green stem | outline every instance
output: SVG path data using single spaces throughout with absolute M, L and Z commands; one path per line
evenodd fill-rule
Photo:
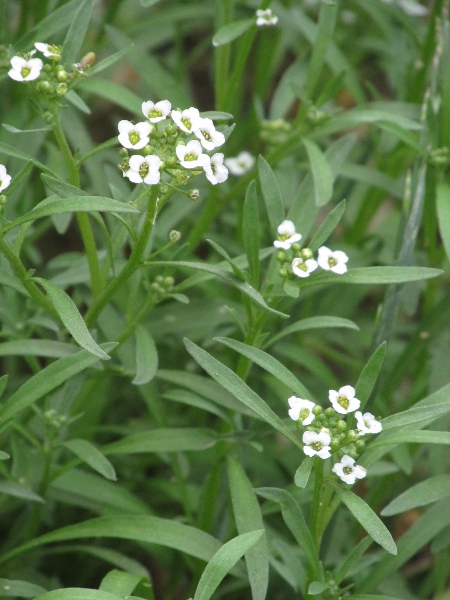
M 312 536 L 317 548 L 319 552 L 321 539 L 319 524 L 320 524 L 320 516 L 322 504 L 322 490 L 324 471 L 324 461 L 316 456 L 315 461 L 315 476 L 313 500 L 312 503 L 310 521 L 310 528 Z
M 217 110 L 224 110 L 225 104 L 225 98 L 228 80 L 231 45 L 226 44 L 215 49 L 215 103 Z M 232 0 L 222 0 L 221 5 L 221 13 L 219 19 L 218 28 L 228 24 L 232 21 Z

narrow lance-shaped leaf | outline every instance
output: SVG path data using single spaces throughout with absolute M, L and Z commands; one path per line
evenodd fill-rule
M 106 478 L 114 481 L 116 480 L 116 476 L 114 468 L 107 458 L 92 444 L 86 440 L 80 439 L 73 439 L 65 442 L 63 445 L 71 451 L 94 470 Z
M 30 159 L 30 161 L 26 163 L 18 173 L 14 175 L 12 180 L 10 184 L 7 189 L 6 193 L 9 197 L 22 183 L 26 181 L 33 167 L 33 163 Z
M 142 577 L 136 574 L 121 571 L 114 569 L 107 574 L 103 579 L 99 587 L 99 590 L 117 595 L 123 598 L 130 597 L 138 584 L 142 581 Z
M 314 185 L 315 202 L 317 206 L 321 206 L 329 202 L 332 196 L 333 188 L 333 174 L 329 164 L 324 154 L 316 144 L 310 140 L 304 138 L 303 142 L 305 146 L 310 164 Z
M 336 228 L 340 221 L 344 213 L 346 206 L 346 201 L 342 200 L 327 216 L 317 229 L 308 246 L 314 254 L 320 246 L 322 246 Z
M 305 488 L 307 486 L 314 462 L 314 459 L 311 457 L 305 457 L 295 473 L 294 480 L 295 485 L 301 488 Z
M 360 410 L 362 411 L 370 397 L 382 368 L 386 352 L 386 342 L 383 342 L 374 352 L 365 366 L 362 371 L 356 385 L 356 396 L 361 402 Z
M 172 452 L 195 451 L 202 451 L 215 445 L 220 439 L 218 435 L 212 430 L 204 428 L 161 428 L 148 431 L 134 433 L 127 436 L 102 448 L 103 454 L 131 454 L 155 452 Z
M 244 34 L 251 26 L 255 24 L 255 19 L 246 19 L 242 20 L 235 21 L 224 26 L 217 31 L 212 40 L 213 45 L 217 47 L 229 43 Z
M 325 316 L 311 317 L 302 319 L 284 328 L 266 343 L 264 347 L 265 348 L 272 345 L 288 335 L 298 332 L 319 328 L 345 328 L 359 330 L 358 325 L 352 321 L 344 318 L 324 315 Z
M 63 48 L 61 58 L 62 62 L 69 65 L 77 61 L 79 52 L 81 48 L 83 41 L 89 26 L 93 9 L 94 0 L 83 0 L 79 6 L 71 24 L 63 44 Z
M 45 593 L 47 591 L 40 586 L 29 582 L 18 580 L 13 580 L 0 578 L 0 588 L 2 597 L 10 597 L 33 598 Z
M 259 283 L 259 267 L 260 263 L 259 254 L 260 241 L 259 222 L 256 182 L 252 181 L 248 186 L 244 202 L 243 211 L 243 215 L 242 230 L 245 250 L 248 262 L 251 285 L 257 290 Z
M 222 548 L 220 548 L 205 568 L 196 590 L 194 600 L 209 600 L 212 596 L 221 582 L 237 562 L 250 548 L 256 544 L 263 534 L 263 530 L 242 534 L 226 543 Z
M 270 166 L 262 156 L 258 156 L 258 169 L 261 189 L 269 219 L 270 226 L 273 233 L 275 235 L 278 227 L 283 221 L 285 217 L 285 211 L 280 189 L 278 182 Z
M 414 485 L 391 501 L 380 513 L 384 516 L 391 516 L 400 513 L 441 500 L 450 496 L 450 475 L 438 475 Z
M 61 320 L 77 343 L 82 347 L 96 356 L 104 360 L 111 359 L 98 345 L 91 336 L 81 315 L 72 299 L 62 290 L 50 282 L 41 278 L 32 278 L 37 282 L 45 289 Z
M 151 381 L 156 373 L 158 366 L 158 355 L 155 343 L 152 336 L 145 327 L 138 325 L 136 329 L 136 375 L 132 382 L 135 385 L 142 385 Z
M 433 278 L 441 275 L 443 271 L 439 269 L 424 267 L 418 267 L 374 266 L 349 269 L 346 273 L 339 275 L 331 273 L 321 273 L 316 276 L 313 276 L 301 282 L 303 287 L 328 284 L 347 284 L 370 285 L 400 283 L 404 283 L 412 281 L 418 281 Z
M 93 589 L 77 588 L 64 588 L 62 589 L 54 590 L 38 596 L 39 600 L 123 600 L 118 596 L 105 591 Z
M 448 260 L 450 260 L 450 186 L 446 181 L 442 181 L 437 184 L 436 195 L 436 207 L 440 232 L 443 244 Z

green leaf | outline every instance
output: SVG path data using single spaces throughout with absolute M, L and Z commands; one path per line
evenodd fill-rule
M 299 447 L 301 445 L 299 441 L 286 426 L 283 422 L 257 394 L 250 388 L 232 371 L 214 358 L 208 353 L 190 341 L 185 339 L 184 342 L 187 350 L 200 366 L 218 383 L 244 404 L 255 412 L 265 421 Z
M 30 489 L 13 481 L 0 481 L 0 493 L 9 495 L 29 501 L 36 502 L 44 503 L 45 502 L 43 498 Z
M 319 19 L 318 23 L 310 61 L 308 69 L 307 90 L 307 94 L 309 98 L 313 98 L 314 91 L 321 72 L 323 68 L 328 47 L 332 41 L 338 9 L 337 3 L 333 2 L 322 2 L 320 5 Z
M 267 342 L 265 347 L 271 346 L 276 342 L 288 335 L 298 332 L 318 328 L 345 328 L 359 330 L 359 327 L 352 321 L 344 318 L 331 316 L 320 316 L 316 317 L 311 317 L 303 319 L 286 327 Z
M 324 154 L 316 144 L 310 140 L 303 138 L 303 143 L 305 146 L 310 164 L 314 185 L 315 202 L 317 206 L 321 206 L 327 203 L 331 200 L 333 189 L 333 182 L 334 180 L 331 168 Z
M 414 485 L 391 501 L 380 513 L 384 516 L 390 516 L 394 515 L 447 498 L 450 496 L 450 475 L 438 475 Z
M 280 189 L 278 182 L 270 166 L 264 158 L 260 155 L 258 158 L 258 170 L 261 189 L 269 219 L 270 227 L 274 234 L 277 230 L 278 226 L 282 223 L 285 218 L 285 211 Z
M 2 124 L 2 127 L 8 131 L 12 133 L 18 134 L 22 134 L 37 133 L 42 132 L 51 131 L 51 127 L 47 127 L 32 129 L 22 130 L 10 125 L 5 123 L 6 124 Z
M 29 160 L 20 170 L 13 178 L 10 184 L 7 189 L 6 194 L 9 196 L 27 179 L 30 174 L 33 167 L 33 161 Z
M 76 108 L 83 113 L 89 115 L 91 114 L 91 109 L 86 103 L 75 91 L 76 90 L 70 89 L 65 96 L 65 99 L 69 102 Z
M 37 597 L 36 600 L 109 600 L 122 600 L 120 597 L 104 591 L 94 589 L 78 588 L 63 588 L 65 589 L 54 590 L 43 594 Z
M 135 385 L 142 385 L 151 381 L 156 373 L 158 366 L 158 355 L 156 346 L 153 338 L 146 328 L 139 324 L 136 328 L 136 375 L 132 382 Z
M 166 429 L 162 428 L 148 431 L 140 432 L 127 436 L 120 440 L 103 447 L 102 450 L 104 454 L 130 454 L 154 452 L 168 452 L 201 451 L 213 447 L 220 439 L 218 435 L 212 430 L 204 428 L 180 428 Z
M 251 26 L 255 24 L 255 19 L 247 19 L 235 21 L 224 26 L 219 29 L 214 36 L 212 40 L 213 45 L 217 47 L 229 43 L 245 33 Z
M 244 246 L 248 262 L 250 281 L 251 284 L 256 290 L 259 286 L 259 271 L 260 261 L 259 256 L 260 240 L 258 203 L 256 185 L 254 180 L 248 185 L 243 208 L 242 235 L 243 233 Z
M 309 585 L 308 592 L 309 595 L 316 595 L 320 594 L 329 588 L 329 584 L 320 582 L 318 581 L 314 581 Z
M 144 579 L 148 579 L 149 575 L 148 571 L 137 561 L 127 556 L 123 553 L 111 549 L 98 546 L 71 543 L 65 547 L 60 546 L 57 548 L 49 548 L 46 552 L 46 554 L 50 554 L 55 553 L 60 554 L 66 551 L 71 554 L 77 552 L 92 556 L 118 568 L 137 575 Z
M 450 432 L 438 431 L 431 431 L 427 430 L 421 431 L 407 431 L 393 432 L 388 432 L 377 437 L 377 439 L 371 442 L 370 447 L 371 449 L 386 445 L 397 445 L 403 443 L 420 443 L 443 444 L 447 445 L 450 444 Z
M 227 112 L 221 111 L 203 111 L 199 113 L 202 118 L 209 118 L 213 120 L 213 121 L 218 120 L 230 120 L 234 119 L 233 115 Z
M 22 554 L 27 551 L 47 544 L 77 539 L 94 538 L 115 538 L 157 544 L 175 549 L 206 561 L 210 560 L 221 546 L 220 542 L 208 534 L 196 528 L 185 525 L 175 520 L 143 515 L 117 515 L 90 519 L 77 524 L 67 526 L 35 538 L 3 554 L 0 558 L 0 563 L 6 562 L 11 558 Z
M 60 359 L 46 367 L 34 375 L 15 392 L 5 403 L 0 406 L 0 423 L 3 423 L 17 414 L 76 374 L 91 366 L 98 358 L 85 350 L 72 355 Z M 115 343 L 110 343 L 102 346 L 108 351 L 115 347 Z
M 291 371 L 282 365 L 279 361 L 262 350 L 253 347 L 233 339 L 221 337 L 217 337 L 215 340 L 226 345 L 236 351 L 245 356 L 260 366 L 287 386 L 296 394 L 309 399 L 311 398 L 311 394 L 298 380 Z
M 44 357 L 59 358 L 73 354 L 77 352 L 77 348 L 73 345 L 57 341 L 41 339 L 21 339 L 5 342 L 0 344 L 0 356 L 39 356 Z
M 383 342 L 374 352 L 363 369 L 360 375 L 355 388 L 355 395 L 361 402 L 360 410 L 362 411 L 368 401 L 373 390 L 383 365 L 386 353 L 386 342 Z
M 14 47 L 18 50 L 25 52 L 29 52 L 30 48 L 35 40 L 51 39 L 57 33 L 70 25 L 74 17 L 76 10 L 79 5 L 79 0 L 72 0 L 49 12 L 47 16 L 38 22 L 33 29 L 28 30 L 27 34 L 22 37 L 18 41 L 14 43 Z
M 414 149 L 419 156 L 426 156 L 427 154 L 426 150 L 420 143 L 417 135 L 405 129 L 396 123 L 389 121 L 379 121 L 378 125 L 381 129 L 394 136 L 405 143 L 409 146 Z
M 45 185 L 50 191 L 59 196 L 63 198 L 74 198 L 80 196 L 85 197 L 90 195 L 78 187 L 74 186 L 54 177 L 50 176 L 46 174 L 41 174 L 41 178 Z
M 88 77 L 78 84 L 78 87 L 84 91 L 92 93 L 113 103 L 137 115 L 142 116 L 142 101 L 139 96 L 127 88 L 121 85 L 103 78 L 92 78 Z
M 72 21 L 63 44 L 61 59 L 62 63 L 70 66 L 73 63 L 77 62 L 81 57 L 79 54 L 82 44 L 90 23 L 94 4 L 93 0 L 82 0 Z
M 275 488 L 264 487 L 255 490 L 257 494 L 269 500 L 276 502 L 280 505 L 283 519 L 305 556 L 314 578 L 318 580 L 324 581 L 324 573 L 322 565 L 317 556 L 317 550 L 309 529 L 307 525 L 300 507 L 294 498 L 286 490 Z
M 226 250 L 218 244 L 210 239 L 206 239 L 207 243 L 209 243 L 214 249 L 230 266 L 235 276 L 245 282 L 246 280 L 246 276 L 244 272 L 239 268 L 231 258 Z
M 314 459 L 311 457 L 305 457 L 295 473 L 294 480 L 295 485 L 301 488 L 306 488 L 314 463 Z
M 6 460 L 10 458 L 10 454 L 9 456 L 6 452 L 3 451 L 0 451 L 0 460 Z
M 383 427 L 383 431 L 419 422 L 419 424 L 429 419 L 438 417 L 445 414 L 450 411 L 450 401 L 440 404 L 430 405 L 414 406 L 410 409 L 385 418 L 381 422 Z
M 103 360 L 109 360 L 110 358 L 98 345 L 91 336 L 81 315 L 72 299 L 62 290 L 50 282 L 41 278 L 31 278 L 40 284 L 45 290 L 57 312 L 61 320 L 76 342 L 83 348 L 99 358 Z
M 239 535 L 253 531 L 265 529 L 259 504 L 254 492 L 253 487 L 241 465 L 233 457 L 228 457 L 228 474 L 233 511 Z M 252 600 L 265 600 L 269 579 L 269 557 L 266 539 L 264 535 L 246 554 L 245 558 L 252 592 Z
M 117 595 L 124 599 L 132 594 L 138 584 L 142 581 L 142 577 L 138 575 L 113 569 L 103 579 L 99 587 L 99 590 Z
M 199 582 L 195 593 L 194 600 L 210 600 L 215 591 L 221 582 L 241 557 L 258 542 L 265 531 L 260 530 L 240 535 L 226 543 L 217 552 L 210 561 L 206 567 Z
M 107 479 L 115 481 L 117 478 L 114 468 L 107 458 L 91 443 L 86 440 L 80 439 L 71 439 L 62 444 L 71 451 L 94 470 Z
M 0 153 L 29 162 L 30 161 L 40 169 L 45 172 L 55 177 L 59 175 L 50 169 L 43 163 L 37 160 L 32 156 L 20 150 L 13 146 L 0 142 Z
M 43 201 L 30 211 L 7 225 L 3 230 L 8 231 L 24 223 L 48 216 L 57 214 L 79 212 L 90 212 L 94 211 L 107 212 L 114 212 L 137 213 L 139 211 L 128 204 L 105 197 L 91 196 L 84 196 L 80 194 L 74 197 L 64 198 L 52 196 Z
M 433 278 L 441 275 L 443 271 L 439 269 L 420 267 L 375 266 L 373 267 L 364 267 L 351 269 L 342 275 L 338 275 L 331 273 L 321 273 L 302 282 L 302 287 L 334 283 L 335 284 L 363 284 L 370 285 L 400 283 L 423 280 Z
M 371 594 L 351 594 L 352 600 L 399 600 L 399 598 L 390 596 Z
M 347 575 L 354 566 L 354 565 L 361 564 L 363 556 L 370 546 L 372 545 L 373 541 L 370 536 L 366 536 L 355 546 L 354 546 L 343 562 L 338 568 L 334 574 L 333 578 L 338 585 L 347 577 Z
M 283 318 L 288 318 L 288 316 L 268 306 L 261 294 L 246 282 L 243 282 L 231 273 L 214 265 L 204 263 L 200 263 L 180 261 L 152 261 L 147 265 L 158 267 L 170 266 L 182 268 L 190 268 L 209 273 L 221 279 L 236 288 L 242 293 L 246 295 L 256 304 L 271 314 Z
M 342 200 L 326 217 L 316 231 L 308 245 L 308 246 L 314 254 L 318 249 L 329 237 L 336 228 L 340 221 L 344 213 L 346 206 L 346 201 Z
M 88 75 L 90 77 L 106 69 L 120 61 L 133 47 L 133 43 L 128 46 L 114 53 L 98 63 L 93 65 L 89 70 Z
M 450 260 L 450 185 L 444 181 L 437 182 L 436 193 L 436 207 L 440 234 L 442 239 L 443 244 L 448 260 Z
M 0 597 L 11 597 L 33 598 L 45 593 L 45 589 L 38 585 L 24 581 L 16 580 L 12 580 L 0 578 Z
M 0 398 L 1 398 L 5 390 L 6 386 L 8 382 L 8 375 L 4 375 L 0 377 Z
M 391 554 L 397 555 L 397 547 L 390 533 L 383 523 L 366 502 L 349 490 L 344 490 L 338 485 L 332 485 L 339 495 L 342 501 L 357 520 L 372 538 L 376 542 Z
M 230 420 L 227 414 L 213 403 L 200 397 L 196 394 L 194 394 L 187 390 L 175 389 L 164 393 L 163 398 L 201 409 L 216 415 L 217 416 L 226 421 L 230 421 Z

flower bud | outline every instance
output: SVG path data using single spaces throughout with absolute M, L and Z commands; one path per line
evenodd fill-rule
M 322 411 L 322 407 L 319 405 L 315 405 L 312 410 L 312 413 L 316 416 L 317 416 L 321 415 Z
M 310 248 L 303 248 L 301 251 L 301 257 L 305 260 L 311 259 L 313 255 L 312 250 L 311 252 Z
M 173 168 L 177 163 L 178 162 L 176 157 L 174 156 L 167 156 L 169 157 L 165 158 L 165 163 L 167 168 Z
M 278 271 L 279 276 L 283 278 L 287 278 L 288 276 L 288 271 L 284 268 L 280 268 Z
M 48 81 L 40 81 L 37 86 L 37 90 L 41 93 L 43 94 L 47 94 L 52 93 L 53 89 L 51 85 Z
M 358 437 L 358 433 L 354 430 L 350 430 L 348 433 L 348 438 L 353 441 L 357 439 Z
M 284 251 L 280 251 L 276 253 L 276 260 L 281 263 L 283 263 L 287 261 L 287 256 L 285 252 Z
M 43 120 L 48 124 L 52 124 L 54 119 L 54 118 L 53 114 L 48 111 L 47 111 L 43 113 Z
M 343 432 L 346 430 L 347 426 L 346 422 L 342 420 L 339 420 L 336 425 L 336 427 L 339 432 Z
M 168 137 L 169 136 L 173 135 L 177 133 L 177 129 L 175 126 L 171 125 L 169 125 L 165 130 L 166 133 Z
M 56 92 L 58 96 L 62 97 L 63 96 L 67 93 L 68 90 L 67 85 L 66 83 L 60 83 L 56 88 Z
M 294 252 L 299 252 L 301 249 L 301 245 L 297 243 L 293 243 L 291 247 Z
M 189 176 L 187 172 L 181 170 L 177 170 L 174 175 L 178 184 L 182 184 L 186 183 L 189 178 Z
M 193 189 L 188 193 L 188 197 L 192 200 L 195 201 L 199 199 L 200 195 L 200 193 L 198 189 Z
M 334 451 L 338 449 L 340 444 L 340 442 L 338 438 L 332 438 L 330 445 L 331 449 Z
M 128 150 L 125 148 L 120 148 L 119 153 L 119 155 L 123 158 L 128 158 Z
M 325 415 L 328 417 L 332 417 L 336 414 L 334 409 L 330 407 L 328 407 L 325 411 Z
M 0 195 L 0 206 L 4 206 L 6 204 L 7 200 L 6 196 L 4 195 Z
M 68 78 L 68 74 L 64 69 L 57 71 L 57 77 L 58 81 L 62 83 L 66 81 Z
M 169 234 L 169 239 L 171 243 L 175 243 L 179 241 L 181 238 L 181 234 L 179 231 L 175 230 L 171 230 Z
M 167 290 L 169 290 L 173 288 L 175 281 L 173 277 L 169 276 L 165 277 L 163 282 L 164 286 Z
M 155 281 L 156 283 L 161 284 L 163 283 L 164 279 L 164 277 L 160 275 L 158 275 L 157 277 L 156 275 Z
M 355 445 L 357 450 L 360 451 L 364 449 L 365 445 L 365 441 L 363 440 L 358 440 Z

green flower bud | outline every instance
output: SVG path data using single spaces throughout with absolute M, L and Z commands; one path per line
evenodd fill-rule
M 331 441 L 330 446 L 333 451 L 335 451 L 339 448 L 340 444 L 340 443 L 339 439 L 333 437 Z
M 68 78 L 68 74 L 63 68 L 62 70 L 58 70 L 57 75 L 57 80 L 60 82 L 65 82 Z
M 53 123 L 54 119 L 54 118 L 53 114 L 48 111 L 45 111 L 43 115 L 43 119 L 46 123 L 51 124 Z
M 0 195 L 0 206 L 4 206 L 6 204 L 7 200 L 6 196 L 4 195 Z
M 336 425 L 336 427 L 339 432 L 343 432 L 346 430 L 347 426 L 346 422 L 342 420 L 339 420 Z
M 56 88 L 56 92 L 58 96 L 62 97 L 63 96 L 67 93 L 68 90 L 67 85 L 66 83 L 60 83 Z
M 195 201 L 199 199 L 200 195 L 200 193 L 198 189 L 193 189 L 188 193 L 188 197 L 192 200 Z
M 357 450 L 360 451 L 364 449 L 365 445 L 365 441 L 363 440 L 358 440 L 355 445 Z
M 349 440 L 353 441 L 357 439 L 358 438 L 358 434 L 355 430 L 351 430 L 348 432 L 348 436 Z
M 37 86 L 37 90 L 41 93 L 44 94 L 48 94 L 52 92 L 53 92 L 53 88 L 51 84 L 47 81 L 40 81 Z
M 171 125 L 169 125 L 165 130 L 167 136 L 169 136 L 173 135 L 177 133 L 177 129 L 175 126 Z
M 157 277 L 156 275 L 155 281 L 156 283 L 161 284 L 164 282 L 164 277 L 160 275 L 158 275 Z
M 164 278 L 164 282 L 163 282 L 166 289 L 168 289 L 168 290 L 173 288 L 175 281 L 173 277 L 169 276 L 168 276 Z
M 325 411 L 325 415 L 328 417 L 332 417 L 336 414 L 334 409 L 330 407 L 328 407 Z
M 303 248 L 301 252 L 301 255 L 304 260 L 306 260 L 311 259 L 313 255 L 312 251 L 308 248 Z
M 283 263 L 287 261 L 287 256 L 285 252 L 284 251 L 280 251 L 276 253 L 276 260 L 281 263 Z
M 284 268 L 280 268 L 278 271 L 279 276 L 285 279 L 286 278 L 288 277 L 288 271 Z
M 128 150 L 125 148 L 120 148 L 119 153 L 119 155 L 123 158 L 128 158 Z
M 291 247 L 294 252 L 299 252 L 301 249 L 301 245 L 297 243 L 293 243 Z
M 170 242 L 175 243 L 179 241 L 181 237 L 181 233 L 179 231 L 175 230 L 171 230 L 169 234 L 169 238 Z
M 315 405 L 312 410 L 312 413 L 316 416 L 317 416 L 321 415 L 322 411 L 322 407 L 319 405 Z

